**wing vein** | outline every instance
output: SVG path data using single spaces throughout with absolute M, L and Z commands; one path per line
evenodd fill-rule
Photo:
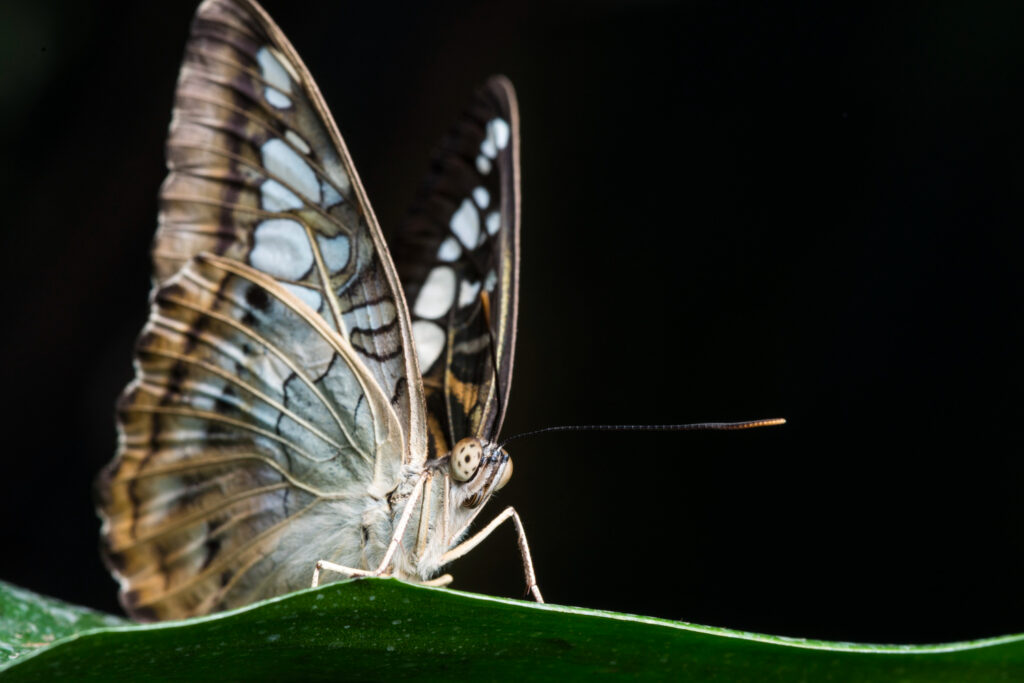
M 219 367 L 190 357 L 185 354 L 164 350 L 146 349 L 145 353 L 181 362 L 207 371 L 229 382 L 263 401 L 284 415 L 288 417 L 327 444 L 339 450 L 344 449 L 343 445 L 310 423 L 304 418 L 271 397 L 260 391 L 253 386 Z M 317 462 L 323 462 L 323 460 L 313 460 Z
M 277 472 L 295 487 L 319 498 L 330 500 L 340 500 L 353 498 L 352 494 L 328 493 L 310 486 L 298 480 L 277 462 L 270 458 L 257 454 L 238 455 L 210 457 L 208 456 L 194 458 L 181 462 L 176 465 L 162 466 L 153 466 L 126 476 L 122 476 L 121 480 L 131 482 L 158 476 L 172 475 L 195 471 L 208 467 L 218 467 L 228 464 L 249 461 L 257 461 L 268 466 Z
M 156 414 L 171 415 L 199 419 L 221 424 L 229 425 L 258 434 L 274 441 L 303 455 L 312 462 L 329 462 L 333 457 L 319 460 L 291 441 L 271 431 L 241 420 L 237 420 L 214 412 L 199 410 L 187 407 L 149 406 L 140 406 L 134 405 L 122 407 L 121 411 L 125 413 Z M 151 385 L 159 391 L 146 387 L 145 383 L 140 382 L 138 386 L 156 395 L 162 395 L 165 388 L 161 385 Z
M 196 306 L 185 300 L 168 297 L 173 302 L 199 314 L 208 316 L 232 327 L 262 345 L 287 365 L 289 369 L 307 385 L 328 411 L 351 445 L 363 459 L 370 463 L 374 461 L 363 449 L 349 431 L 335 407 L 315 384 L 311 378 L 295 363 L 293 359 L 275 345 L 249 328 L 236 321 L 228 316 Z M 366 391 L 360 380 L 361 388 Z M 358 373 L 353 373 L 359 380 Z
M 285 488 L 289 486 L 285 481 L 268 485 L 243 491 L 231 496 L 227 496 L 219 500 L 217 504 L 205 509 L 172 520 L 171 522 L 150 530 L 141 536 L 136 536 L 131 543 L 121 546 L 111 547 L 114 552 L 123 553 L 134 549 L 143 544 L 148 543 L 166 534 L 185 528 L 198 521 L 202 521 L 216 513 L 233 504 L 241 501 Z
M 268 178 L 273 179 L 289 189 L 292 193 L 302 201 L 306 208 L 318 214 L 328 222 L 336 226 L 350 236 L 354 233 L 350 228 L 317 204 L 310 201 L 296 188 L 288 183 L 280 176 L 271 172 L 263 166 L 256 164 L 240 155 L 210 146 L 192 145 L 175 142 L 170 142 L 167 147 L 181 150 L 202 152 L 214 154 L 248 167 Z M 213 177 L 192 172 L 188 169 L 195 167 L 182 167 L 176 166 L 172 171 L 223 182 L 228 182 L 224 178 L 213 176 Z M 293 210 L 285 212 L 271 212 L 277 214 L 295 215 Z M 325 176 L 318 176 L 320 180 Z M 193 201 L 191 198 L 184 201 Z M 198 165 L 199 169 L 204 166 Z
M 208 575 L 220 569 L 224 565 L 239 555 L 260 542 L 265 538 L 277 533 L 283 525 L 292 523 L 298 517 L 305 514 L 322 501 L 317 500 L 309 503 L 306 507 L 294 514 L 282 520 L 238 547 L 220 557 L 205 568 L 191 577 L 186 581 L 159 595 L 156 599 L 139 604 L 145 606 L 169 598 L 199 582 Z

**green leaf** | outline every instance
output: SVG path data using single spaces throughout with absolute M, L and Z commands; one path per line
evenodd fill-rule
M 834 681 L 983 681 L 1024 679 L 1024 635 L 934 646 L 887 646 L 821 642 L 760 635 L 642 617 L 510 600 L 423 587 L 386 579 L 364 579 L 295 593 L 220 615 L 154 625 L 125 625 L 119 620 L 0 584 L 0 642 L 5 642 L 7 662 L 0 666 L 6 680 L 296 680 L 378 680 L 415 679 L 560 680 L 607 674 L 652 680 L 755 681 L 829 680 Z M 57 640 L 47 646 L 28 645 L 45 641 L 48 634 Z
M 8 663 L 12 663 L 21 656 L 52 644 L 59 639 L 87 630 L 129 624 L 130 621 L 42 596 L 0 581 L 0 671 Z

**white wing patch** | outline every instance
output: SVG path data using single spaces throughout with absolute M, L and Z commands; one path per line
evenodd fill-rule
M 282 282 L 281 285 L 290 292 L 313 309 L 319 313 L 322 306 L 323 298 L 319 292 L 313 289 L 290 283 Z
M 487 135 L 481 143 L 480 149 L 483 156 L 489 159 L 494 159 L 497 155 L 497 150 L 490 125 L 488 127 L 488 131 Z
M 259 49 L 255 56 L 260 68 L 263 79 L 270 85 L 285 93 L 290 93 L 292 89 L 292 80 L 285 66 L 287 59 L 277 59 L 274 48 L 266 46 Z
M 482 186 L 478 186 L 472 192 L 474 200 L 481 209 L 485 209 L 488 207 L 490 200 L 490 195 L 487 189 Z
M 263 209 L 274 212 L 285 211 L 302 208 L 303 204 L 302 200 L 287 188 L 275 180 L 268 179 L 262 183 L 260 188 L 261 192 L 261 205 Z
M 394 324 L 397 316 L 397 309 L 391 301 L 383 301 L 370 309 L 368 317 L 373 329 L 378 329 L 389 326 Z
M 510 128 L 508 123 L 502 118 L 494 118 L 489 123 L 489 137 L 493 136 L 495 144 L 498 150 L 504 150 L 508 143 L 510 136 Z
M 445 262 L 454 262 L 461 256 L 462 249 L 457 240 L 452 237 L 447 237 L 439 246 L 437 254 L 438 259 Z
M 303 153 L 308 155 L 311 151 L 311 149 L 308 144 L 299 134 L 292 130 L 289 129 L 285 131 L 285 138 Z
M 470 199 L 464 199 L 458 210 L 452 216 L 449 226 L 451 230 L 459 239 L 465 247 L 472 249 L 477 245 L 480 231 L 479 212 Z
M 272 53 L 273 48 L 263 47 L 257 53 L 256 58 L 261 70 L 261 76 L 268 85 L 264 88 L 264 96 L 271 105 L 279 109 L 286 109 L 292 106 L 291 100 L 286 94 L 292 92 L 292 81 L 286 68 L 287 60 L 280 59 Z
M 299 222 L 289 219 L 269 219 L 260 223 L 255 230 L 253 247 L 249 255 L 250 265 L 274 277 L 292 280 L 299 280 L 313 267 L 313 253 L 305 230 Z
M 351 250 L 349 238 L 345 234 L 340 234 L 332 238 L 328 238 L 318 235 L 316 239 L 328 270 L 332 275 L 344 270 L 348 264 Z
M 327 209 L 343 202 L 344 198 L 327 178 L 318 179 L 312 167 L 290 147 L 297 149 L 305 155 L 312 153 L 309 144 L 295 131 L 287 128 L 284 137 L 291 146 L 278 139 L 268 140 L 261 149 L 264 164 L 268 171 L 277 175 L 311 200 L 320 204 L 322 208 Z M 271 194 L 271 200 L 264 199 L 264 208 L 277 211 L 302 208 L 303 204 L 292 192 L 273 179 L 269 179 L 263 185 L 272 184 L 270 188 L 262 188 L 265 195 Z M 281 201 L 282 190 L 288 194 L 284 196 L 285 201 Z
M 267 101 L 273 106 L 278 109 L 287 109 L 291 107 L 292 103 L 291 99 L 279 91 L 267 85 L 264 92 L 264 95 Z
M 477 299 L 482 284 L 478 281 L 471 282 L 464 280 L 460 283 L 459 302 L 459 306 L 462 307 L 472 303 Z
M 486 129 L 486 136 L 481 143 L 480 148 L 481 155 L 487 159 L 495 159 L 499 150 L 503 150 L 508 144 L 510 136 L 510 128 L 508 123 L 504 119 L 496 118 L 488 122 Z M 478 168 L 480 165 L 480 156 L 477 160 Z M 481 169 L 481 173 L 487 173 Z
M 441 327 L 434 322 L 423 320 L 415 320 L 412 325 L 412 334 L 414 339 L 421 370 L 425 371 L 429 369 L 437 359 L 443 349 L 445 340 L 445 334 Z
M 487 233 L 492 236 L 496 234 L 501 229 L 501 218 L 500 213 L 496 211 L 491 211 L 486 217 L 485 222 Z
M 345 199 L 338 192 L 333 185 L 325 180 L 322 182 L 323 204 L 322 203 L 323 208 L 328 209 L 340 203 Z
M 276 176 L 313 202 L 319 204 L 321 200 L 320 186 L 315 172 L 309 165 L 290 145 L 278 138 L 272 138 L 264 143 L 261 149 L 263 163 L 268 172 Z
M 456 277 L 452 268 L 445 266 L 438 266 L 431 270 L 418 293 L 414 309 L 415 315 L 421 318 L 437 319 L 449 311 L 455 297 Z

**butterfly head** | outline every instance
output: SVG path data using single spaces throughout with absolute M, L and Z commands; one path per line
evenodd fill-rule
M 475 508 L 492 493 L 503 487 L 510 479 L 513 469 L 510 455 L 497 444 L 472 437 L 468 437 L 459 441 L 451 451 L 449 458 L 449 472 L 456 488 L 465 496 L 463 506 L 469 508 Z

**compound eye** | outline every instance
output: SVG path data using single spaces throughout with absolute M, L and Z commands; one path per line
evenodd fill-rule
M 460 440 L 456 445 L 451 454 L 451 464 L 450 469 L 453 479 L 462 482 L 469 480 L 476 471 L 481 461 L 483 452 L 482 445 L 478 439 L 469 437 Z

